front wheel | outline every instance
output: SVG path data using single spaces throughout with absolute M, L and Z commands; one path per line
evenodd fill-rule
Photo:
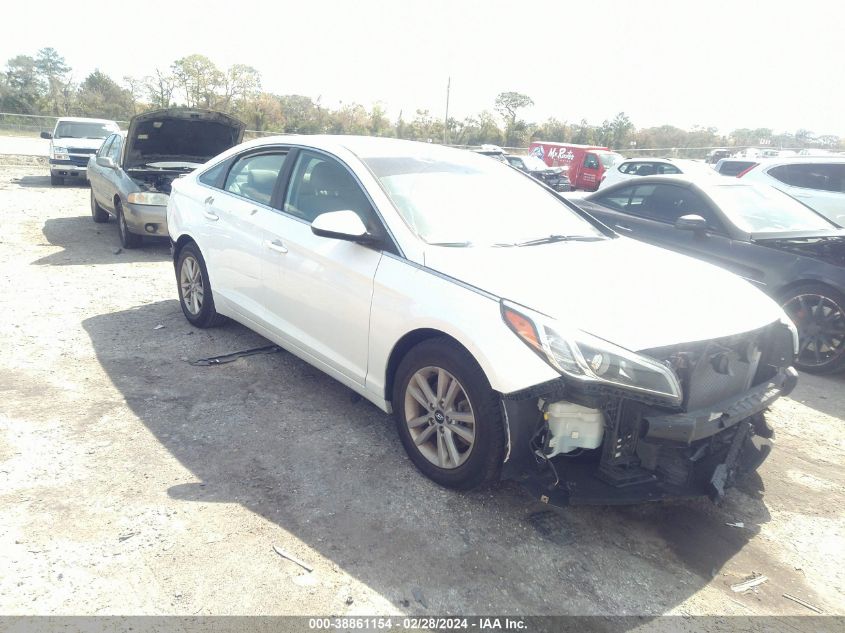
M 108 221 L 109 217 L 108 212 L 103 209 L 96 200 L 94 194 L 93 190 L 91 190 L 91 210 L 92 218 L 95 223 L 104 223 Z
M 504 456 L 505 434 L 499 400 L 476 361 L 461 347 L 449 338 L 437 338 L 424 341 L 412 349 L 400 363 L 395 379 L 392 400 L 397 428 L 404 447 L 411 460 L 421 472 L 440 485 L 458 489 L 473 489 L 497 480 Z
M 115 204 L 120 241 L 123 248 L 132 249 L 140 247 L 142 243 L 143 238 L 139 235 L 130 232 L 126 222 L 122 205 L 119 200 Z
M 797 287 L 784 294 L 781 298 L 781 303 L 785 311 L 797 327 L 799 336 L 799 351 L 796 363 L 798 369 L 809 373 L 828 374 L 841 370 L 845 365 L 845 295 L 824 284 L 816 283 L 808 283 Z
M 207 328 L 216 326 L 225 321 L 224 317 L 216 312 L 213 296 L 204 259 L 195 243 L 191 243 L 186 245 L 180 250 L 176 265 L 177 288 L 183 313 L 188 321 L 196 327 Z

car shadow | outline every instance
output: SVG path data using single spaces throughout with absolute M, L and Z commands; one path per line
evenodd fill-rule
M 198 368 L 186 361 L 266 345 L 266 340 L 234 322 L 213 330 L 195 330 L 184 321 L 178 302 L 172 299 L 90 318 L 82 322 L 101 365 L 135 415 L 176 459 L 194 475 L 198 482 L 170 486 L 166 493 L 180 502 L 236 502 L 288 532 L 407 613 L 466 613 L 659 615 L 675 607 L 711 583 L 736 600 L 728 585 L 754 570 L 765 569 L 776 579 L 764 591 L 780 591 L 782 582 L 803 585 L 803 578 L 770 557 L 761 545 L 749 541 L 770 518 L 759 479 L 745 482 L 746 489 L 731 490 L 722 508 L 705 500 L 622 507 L 575 507 L 557 510 L 530 499 L 516 484 L 504 483 L 490 490 L 463 493 L 442 489 L 419 474 L 404 454 L 390 417 L 340 384 L 287 352 L 250 356 L 225 365 Z M 139 359 L 136 347 L 115 345 L 115 341 L 144 340 L 145 358 Z M 152 322 L 166 326 L 149 336 Z M 742 520 L 744 528 L 725 525 Z
M 62 251 L 51 254 L 32 262 L 37 265 L 83 265 L 167 261 L 170 257 L 168 238 L 155 238 L 145 237 L 141 248 L 133 249 L 121 249 L 117 226 L 113 217 L 106 223 L 94 223 L 90 215 L 85 216 L 52 218 L 45 221 L 42 231 L 49 245 L 62 247 Z
M 11 180 L 12 184 L 27 188 L 89 188 L 88 181 L 84 178 L 66 179 L 63 185 L 52 185 L 49 175 L 34 176 L 29 175 Z
M 845 371 L 836 374 L 826 375 L 814 375 L 806 373 L 800 373 L 797 385 L 790 398 L 834 418 L 842 420 L 845 416 Z

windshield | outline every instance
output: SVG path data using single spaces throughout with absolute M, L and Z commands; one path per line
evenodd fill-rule
M 58 123 L 54 136 L 55 139 L 64 138 L 77 138 L 104 139 L 112 133 L 118 131 L 118 127 L 114 124 L 107 123 L 87 122 L 70 122 L 66 121 Z
M 711 185 L 706 188 L 707 193 L 738 228 L 749 233 L 782 232 L 811 230 L 834 230 L 837 226 L 786 194 L 772 187 L 750 185 Z
M 624 157 L 617 153 L 609 152 L 607 153 L 598 153 L 599 158 L 604 168 L 607 169 L 615 165 L 624 160 Z
M 513 245 L 532 240 L 543 240 L 551 236 L 582 237 L 600 239 L 605 236 L 553 194 L 529 178 L 501 164 L 467 152 L 433 146 L 413 155 L 371 157 L 362 159 L 377 178 L 407 224 L 418 237 L 429 244 L 453 246 L 476 246 Z

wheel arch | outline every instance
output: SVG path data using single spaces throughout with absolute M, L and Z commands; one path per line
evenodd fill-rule
M 174 267 L 178 259 L 181 251 L 186 245 L 191 243 L 196 244 L 196 242 L 193 237 L 188 234 L 183 234 L 174 242 L 173 251 L 173 259 Z
M 385 400 L 390 402 L 394 386 L 396 372 L 402 360 L 412 348 L 424 341 L 435 338 L 446 338 L 455 344 L 465 352 L 477 363 L 483 372 L 484 368 L 472 352 L 455 337 L 441 330 L 433 328 L 417 328 L 403 335 L 394 345 L 389 355 L 386 367 L 384 388 Z
M 804 277 L 791 281 L 778 289 L 774 295 L 774 299 L 780 303 L 786 294 L 799 287 L 813 284 L 826 286 L 835 292 L 841 294 L 845 294 L 845 288 L 839 287 L 825 276 L 818 276 L 816 277 Z

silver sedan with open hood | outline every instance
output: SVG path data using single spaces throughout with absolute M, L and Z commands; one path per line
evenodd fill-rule
M 201 109 L 171 108 L 144 113 L 133 117 L 126 133 L 120 132 L 110 135 L 88 163 L 88 176 L 91 186 L 91 211 L 94 222 L 106 222 L 112 214 L 117 220 L 121 243 L 124 248 L 140 247 L 144 235 L 166 237 L 168 233 L 166 222 L 166 208 L 173 180 L 193 170 L 218 154 L 240 143 L 244 132 L 244 123 L 224 113 Z

